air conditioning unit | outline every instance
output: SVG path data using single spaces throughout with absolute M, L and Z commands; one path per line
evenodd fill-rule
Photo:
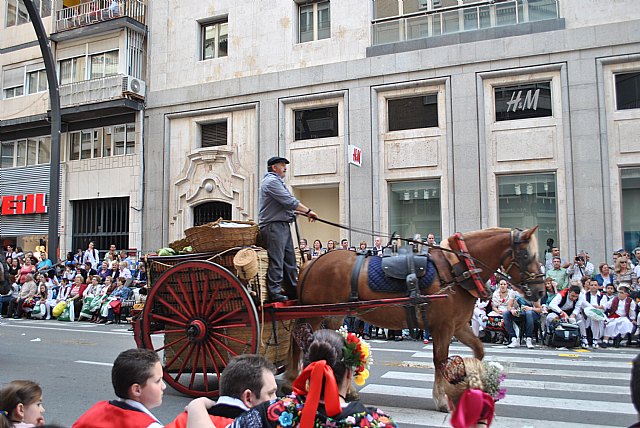
M 146 86 L 144 81 L 127 75 L 123 77 L 122 84 L 122 90 L 123 94 L 125 94 L 144 99 L 146 91 Z

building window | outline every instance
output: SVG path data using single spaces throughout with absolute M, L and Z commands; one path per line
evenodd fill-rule
M 300 110 L 295 111 L 295 140 L 301 140 L 332 137 L 338 136 L 338 106 L 332 106 L 326 107 L 310 109 Z
M 623 168 L 621 172 L 622 215 L 622 220 L 624 243 L 623 248 L 634 248 L 640 245 L 640 218 L 637 213 L 640 212 L 640 168 Z
M 426 238 L 427 234 L 433 233 L 438 240 L 441 236 L 441 197 L 440 180 L 427 180 L 423 181 L 389 183 L 389 230 L 405 237 L 412 237 L 416 232 Z
M 618 110 L 631 109 L 640 108 L 640 72 L 634 72 L 632 73 L 625 73 L 615 74 L 616 106 Z
M 19 68 L 5 69 L 3 73 L 3 94 L 5 99 L 11 98 L 24 95 L 25 67 L 17 67 Z
M 228 22 L 226 20 L 213 23 L 201 24 L 202 54 L 202 59 L 205 60 L 216 58 L 225 57 L 228 55 Z
M 66 59 L 59 62 L 60 78 L 60 84 L 63 85 L 86 80 L 86 58 L 84 56 Z
M 494 87 L 495 99 L 495 111 L 496 121 L 501 121 L 523 119 L 545 117 L 549 117 L 553 115 L 552 109 L 551 86 L 551 82 L 541 82 L 537 83 L 528 83 L 514 86 Z
M 50 162 L 50 136 L 39 137 L 13 141 L 2 142 L 0 149 L 0 168 L 4 169 L 8 168 L 21 167 L 32 165 L 45 164 Z
M 119 51 L 116 50 L 93 55 L 90 56 L 90 79 L 95 79 L 118 74 L 118 61 Z
M 19 25 L 30 22 L 28 12 L 23 0 L 5 0 L 6 6 L 6 14 L 5 27 L 9 27 Z M 46 17 L 51 15 L 51 0 L 34 0 L 35 7 L 39 12 L 41 17 Z
M 73 217 L 72 224 L 72 248 L 87 248 L 89 242 L 94 240 L 96 249 L 107 249 L 111 244 L 115 244 L 117 248 L 129 248 L 129 214 L 130 208 L 129 197 L 121 197 L 71 201 Z
M 310 4 L 299 5 L 299 43 L 330 38 L 330 5 L 329 1 L 323 1 Z
M 218 146 L 227 145 L 227 121 L 222 121 L 224 122 L 209 123 L 201 125 L 201 148 L 210 147 L 214 147 Z
M 45 91 L 47 90 L 47 78 L 45 69 L 36 70 L 27 72 L 27 94 L 32 94 Z
M 232 207 L 229 203 L 217 201 L 212 201 L 201 204 L 193 208 L 194 220 L 193 226 L 203 225 L 210 222 L 213 222 L 221 218 L 226 219 L 231 219 L 232 213 Z
M 136 139 L 135 124 L 131 123 L 128 124 L 70 132 L 67 134 L 68 146 L 68 160 L 80 160 L 93 158 L 108 157 L 114 155 L 129 155 L 135 153 L 135 143 Z
M 538 235 L 538 242 L 545 242 L 550 238 L 558 242 L 557 198 L 556 183 L 556 177 L 554 173 L 539 173 L 535 174 L 501 175 L 497 177 L 498 197 L 498 223 L 500 227 L 525 229 L 539 224 Z M 539 257 L 543 257 L 544 249 L 541 245 Z
M 388 100 L 388 117 L 389 131 L 434 127 L 438 127 L 438 116 L 437 93 L 428 95 Z

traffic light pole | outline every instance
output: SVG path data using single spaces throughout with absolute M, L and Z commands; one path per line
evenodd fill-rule
M 58 254 L 59 238 L 58 234 L 59 228 L 60 171 L 60 153 L 61 119 L 59 87 L 56 75 L 56 69 L 50 42 L 38 10 L 32 0 L 23 0 L 36 33 L 43 58 L 48 82 L 50 105 L 51 137 L 49 202 L 48 209 L 48 233 L 47 252 L 49 257 L 55 265 L 59 256 Z

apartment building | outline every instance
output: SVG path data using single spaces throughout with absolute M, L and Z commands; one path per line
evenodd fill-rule
M 60 254 L 85 247 L 93 239 L 97 248 L 106 249 L 113 243 L 119 248 L 140 248 L 142 244 L 143 164 L 143 127 L 146 65 L 147 13 L 146 1 L 136 0 L 41 0 L 36 3 L 50 38 L 59 78 L 62 120 L 61 155 Z M 0 219 L 0 236 L 3 246 L 10 242 L 28 251 L 47 240 L 49 195 L 50 115 L 49 95 L 42 56 L 23 0 L 3 0 L 0 10 L 0 59 L 2 90 L 0 101 L 0 140 L 1 144 L 0 189 L 2 204 Z
M 298 197 L 325 219 L 372 231 L 445 235 L 492 226 L 527 227 L 539 224 L 540 247 L 550 237 L 568 258 L 579 249 L 588 249 L 596 262 L 620 247 L 635 248 L 640 234 L 640 160 L 640 5 L 637 1 L 555 0 L 348 0 L 212 1 L 190 2 L 159 0 L 149 10 L 149 66 L 147 100 L 148 125 L 146 162 L 145 241 L 152 247 L 181 237 L 183 229 L 221 215 L 235 219 L 257 218 L 258 186 L 269 157 L 278 154 L 290 159 L 288 183 Z M 301 233 L 310 240 L 342 237 L 344 233 L 332 227 L 304 222 Z M 351 242 L 372 237 L 350 234 Z

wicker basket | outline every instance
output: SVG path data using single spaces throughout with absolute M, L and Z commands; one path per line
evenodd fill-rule
M 190 246 L 190 245 L 189 241 L 185 238 L 183 238 L 170 243 L 169 247 L 173 249 L 174 251 L 179 252 L 183 251 L 184 248 Z
M 221 218 L 214 222 L 200 226 L 196 226 L 185 230 L 186 238 L 189 243 L 195 252 L 212 252 L 221 251 L 229 248 L 255 245 L 258 232 L 258 224 L 248 221 L 225 221 Z M 246 227 L 224 227 L 223 222 L 247 225 Z

